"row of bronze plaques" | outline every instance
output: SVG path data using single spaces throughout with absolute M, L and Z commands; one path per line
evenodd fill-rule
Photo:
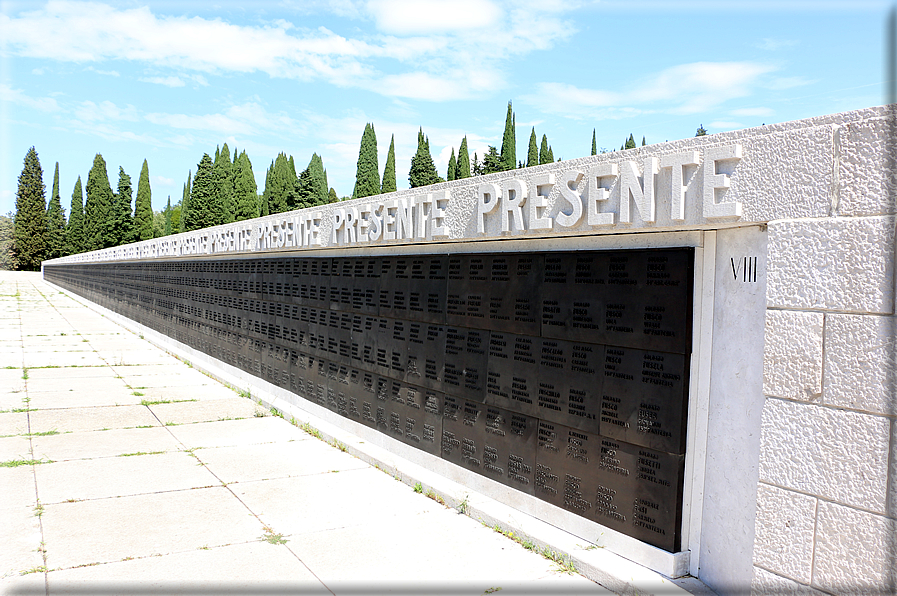
M 182 273 L 159 272 L 158 263 L 129 264 L 125 271 L 112 265 L 46 268 L 47 279 L 79 292 L 89 279 L 91 298 L 158 329 L 162 320 L 188 322 L 187 341 L 221 353 L 225 347 L 209 346 L 210 332 L 192 338 L 200 325 L 227 333 L 236 364 L 255 374 L 275 367 L 297 395 L 454 463 L 666 550 L 679 550 L 691 327 L 692 249 L 449 256 L 353 259 L 293 259 L 289 274 L 282 258 L 267 262 L 242 282 L 231 261 L 216 271 L 197 271 L 186 284 Z M 390 308 L 380 301 L 375 309 L 337 307 L 302 296 L 302 286 L 323 285 L 324 261 L 329 272 L 329 296 L 341 296 L 348 285 L 379 295 L 409 295 L 440 295 L 428 303 L 447 305 L 439 317 L 409 317 L 410 309 Z M 260 290 L 253 301 L 234 289 L 245 282 Z M 360 261 L 381 274 L 370 277 L 358 275 Z M 420 272 L 444 270 L 444 275 L 413 275 L 415 262 Z M 407 276 L 397 261 L 409 261 Z M 387 262 L 393 277 L 383 274 Z M 379 287 L 385 279 L 396 286 Z M 184 285 L 205 289 L 197 293 Z
M 265 298 L 324 309 L 554 338 L 684 353 L 689 351 L 688 305 L 693 267 L 692 251 L 674 250 L 549 253 L 513 253 L 395 257 L 253 259 L 247 264 L 206 271 L 205 263 L 196 262 L 195 270 L 166 274 L 163 263 L 133 265 L 116 277 L 183 287 L 208 288 L 221 295 Z M 255 272 L 241 274 L 242 267 Z

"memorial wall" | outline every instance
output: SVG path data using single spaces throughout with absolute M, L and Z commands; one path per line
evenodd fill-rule
M 897 408 L 894 403 L 894 221 L 893 110 L 873 109 L 678 141 L 323 206 L 44 262 L 45 279 L 137 324 L 174 350 L 266 391 L 288 406 L 304 409 L 415 462 L 667 575 L 693 574 L 721 593 L 807 586 L 833 591 L 848 585 L 882 585 L 893 568 L 897 479 Z M 863 527 L 847 549 L 834 538 L 848 522 Z M 838 559 L 862 559 L 859 580 L 840 571 Z

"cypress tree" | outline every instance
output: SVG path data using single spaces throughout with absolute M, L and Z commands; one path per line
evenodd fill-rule
M 134 224 L 136 239 L 141 241 L 148 240 L 153 238 L 153 215 L 148 165 L 146 158 L 143 163 L 138 183 L 135 207 Z
M 112 219 L 109 234 L 112 244 L 109 246 L 117 246 L 129 243 L 133 240 L 133 229 L 132 200 L 133 194 L 130 176 L 120 167 L 118 186 L 118 192 L 114 197 Z
M 591 155 L 596 155 L 597 153 L 596 136 L 596 132 L 594 128 L 593 129 L 592 143 L 591 150 Z
M 70 214 L 68 223 L 66 229 L 66 254 L 76 254 L 84 251 L 85 238 L 83 197 L 82 184 L 79 175 L 72 193 Z
M 362 198 L 379 194 L 381 189 L 377 151 L 376 135 L 372 124 L 366 124 L 361 140 L 357 165 L 356 181 L 353 193 L 353 198 Z
M 489 146 L 488 152 L 484 156 L 482 166 L 482 174 L 488 174 L 504 171 L 505 164 L 501 156 L 494 146 Z
M 704 128 L 702 124 L 698 127 L 695 137 L 701 136 L 705 136 L 708 134 L 706 129 Z
M 643 137 L 641 145 L 643 146 L 646 146 L 646 140 L 644 136 Z
M 504 171 L 515 169 L 517 165 L 516 152 L 515 116 L 512 110 L 512 105 L 509 100 L 501 149 L 501 159 L 502 167 Z
M 227 143 L 224 143 L 213 165 L 215 177 L 215 202 L 219 207 L 221 215 L 221 219 L 220 223 L 232 223 L 234 220 L 234 169 Z
M 47 213 L 47 235 L 46 239 L 47 249 L 47 259 L 62 257 L 66 254 L 65 239 L 65 227 L 66 225 L 64 211 L 61 205 L 61 201 L 59 193 L 59 165 L 56 161 L 52 191 Z
M 547 136 L 543 134 L 541 141 L 539 156 L 539 164 L 545 164 L 553 162 L 553 156 L 550 152 L 550 147 L 547 140 Z
M 456 173 L 457 167 L 454 149 L 453 147 L 451 153 L 448 163 L 446 181 L 452 181 L 456 179 Z
M 632 134 L 630 134 L 629 138 L 625 141 L 624 148 L 626 150 L 634 148 L 636 148 L 636 143 Z
M 458 153 L 456 171 L 456 179 L 462 179 L 471 177 L 471 166 L 466 135 L 462 140 Z
M 256 183 L 250 160 L 244 150 L 235 161 L 234 188 L 234 221 L 240 221 L 259 217 L 259 197 Z
M 472 174 L 474 176 L 482 174 L 476 151 L 474 155 L 471 168 Z
M 313 205 L 323 205 L 329 203 L 329 188 L 328 188 L 326 171 L 324 170 L 322 158 L 314 152 L 307 168 L 309 173 L 312 189 Z M 379 184 L 379 176 L 378 178 L 378 186 Z
M 328 197 L 328 203 L 332 203 L 339 202 L 339 199 L 337 194 L 334 188 L 331 187 L 329 190 Z
M 113 246 L 110 231 L 115 227 L 112 223 L 114 197 L 109 181 L 105 162 L 101 154 L 96 154 L 92 167 L 87 176 L 84 226 L 85 232 L 85 250 L 95 250 Z
M 164 226 L 163 235 L 168 236 L 172 234 L 172 209 L 171 205 L 170 194 L 168 197 L 167 205 L 164 211 Z
M 392 135 L 383 174 L 380 192 L 383 193 L 395 192 L 397 188 L 394 139 L 394 135 Z
M 438 176 L 432 157 L 430 153 L 428 140 L 423 134 L 420 128 L 418 136 L 418 148 L 416 153 L 411 160 L 411 166 L 409 174 L 409 181 L 412 188 L 434 184 L 443 180 Z
M 31 147 L 26 154 L 22 171 L 18 179 L 18 188 L 16 196 L 16 209 L 13 232 L 15 257 L 18 262 L 18 268 L 26 270 L 38 270 L 46 254 L 47 209 L 44 184 L 42 180 L 42 171 L 35 147 Z
M 178 220 L 178 230 L 182 233 L 187 231 L 186 224 L 187 217 L 190 210 L 190 206 L 192 191 L 192 171 L 188 171 L 188 178 L 184 186 L 180 212 Z
M 526 166 L 529 167 L 540 165 L 536 134 L 533 126 L 529 140 L 527 159 Z
M 549 144 L 548 150 L 547 163 L 554 163 L 555 161 L 552 148 Z
M 193 180 L 192 189 L 190 195 L 190 206 L 185 216 L 185 231 L 190 231 L 218 225 L 223 215 L 220 204 L 216 201 L 216 178 L 213 163 L 209 154 L 205 153 L 197 167 L 197 173 Z
M 268 211 L 272 214 L 279 213 L 289 210 L 296 202 L 295 190 L 298 179 L 296 175 L 292 159 L 287 157 L 285 153 L 280 153 L 269 168 L 266 179 L 262 209 L 264 209 L 266 202 Z

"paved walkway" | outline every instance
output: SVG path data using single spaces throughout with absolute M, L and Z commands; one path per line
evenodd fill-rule
M 0 592 L 11 594 L 355 594 L 384 593 L 499 594 L 610 594 L 607 590 L 449 508 L 266 411 L 248 397 L 241 396 L 42 282 L 38 274 L 0 272 Z

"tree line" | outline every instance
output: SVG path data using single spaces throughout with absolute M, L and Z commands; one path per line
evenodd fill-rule
M 314 153 L 306 168 L 297 174 L 294 158 L 281 152 L 267 168 L 264 191 L 259 194 L 250 159 L 245 151 L 230 150 L 226 142 L 213 155 L 205 153 L 194 170 L 189 170 L 180 200 L 172 205 L 170 195 L 164 211 L 153 212 L 148 162 L 144 159 L 135 193 L 131 178 L 120 166 L 116 191 L 112 190 L 104 158 L 96 154 L 84 188 L 79 175 L 73 189 L 68 218 L 60 198 L 58 161 L 56 165 L 50 199 L 47 204 L 42 169 L 34 146 L 28 150 L 18 182 L 15 216 L 0 216 L 0 268 L 37 270 L 45 260 L 282 212 L 396 191 L 395 141 L 392 135 L 382 176 L 379 169 L 376 133 L 372 122 L 365 125 L 360 144 L 355 184 L 351 197 L 339 197 L 328 181 L 322 158 Z M 489 146 L 482 158 L 475 153 L 470 157 L 466 135 L 457 150 L 452 148 L 444 178 L 439 175 L 430 150 L 428 137 L 419 129 L 417 150 L 411 161 L 408 178 L 411 188 L 558 161 L 544 133 L 539 144 L 534 126 L 531 130 L 525 162 L 516 157 L 516 116 L 509 101 L 501 147 Z M 596 129 L 592 130 L 591 155 L 609 151 L 596 145 Z M 621 144 L 621 150 L 637 147 L 633 134 Z M 701 125 L 696 136 L 708 134 Z

